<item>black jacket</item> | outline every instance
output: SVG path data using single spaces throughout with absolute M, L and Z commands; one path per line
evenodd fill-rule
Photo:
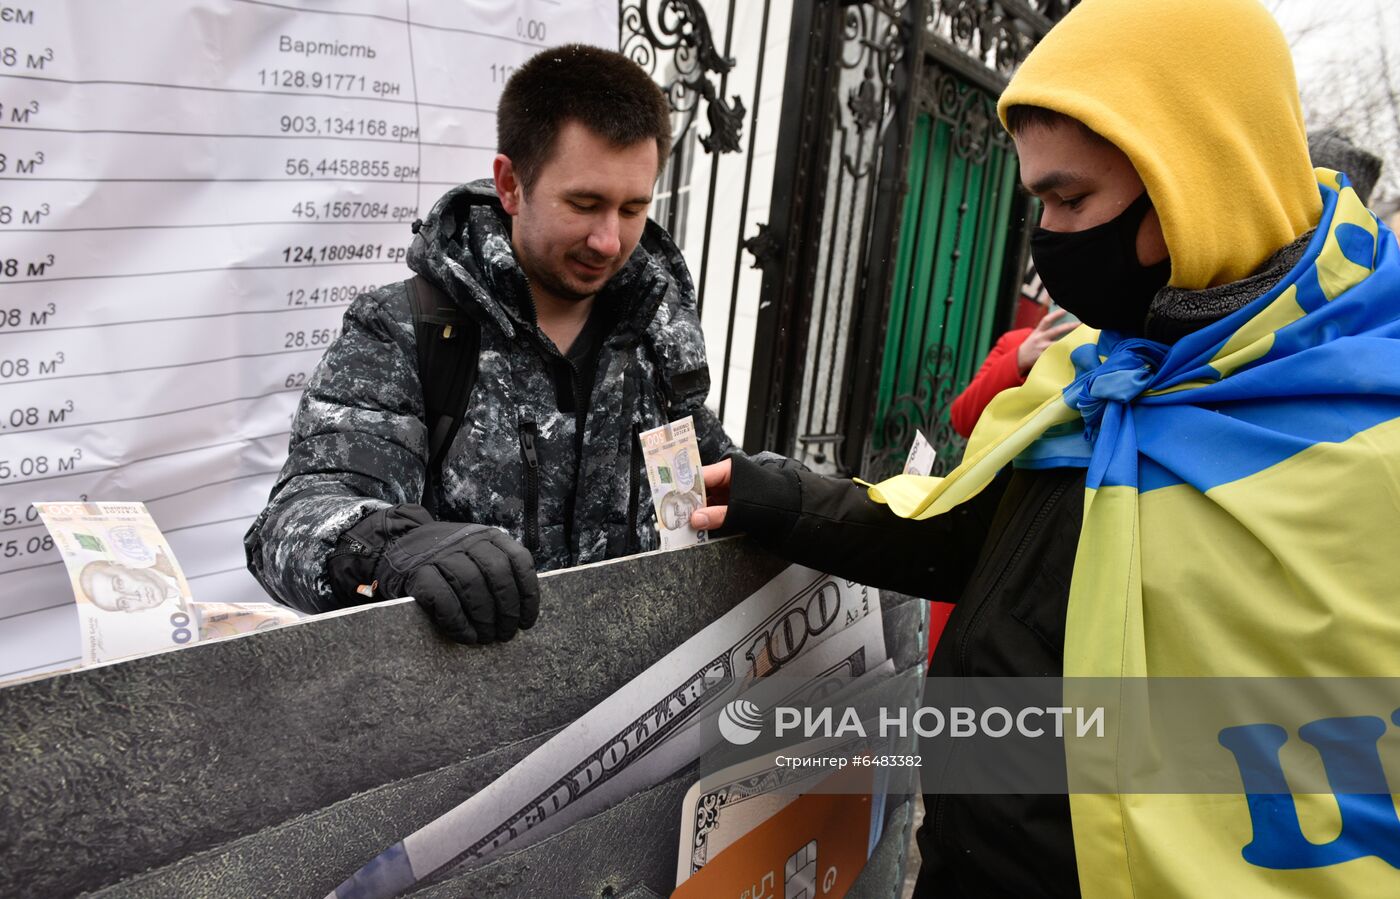
M 509 224 L 487 180 L 452 189 L 434 206 L 408 252 L 408 265 L 469 311 L 481 324 L 478 373 L 464 419 L 434 481 L 438 518 L 496 526 L 527 546 L 541 572 L 657 548 L 658 538 L 637 433 L 687 415 L 694 416 L 703 461 L 711 462 L 735 448 L 704 401 L 710 382 L 693 286 L 680 251 L 660 227 L 649 221 L 637 250 L 594 301 L 612 324 L 601 340 L 590 396 L 580 395 L 590 381 L 540 332 L 527 282 L 510 246 Z M 309 612 L 328 611 L 357 598 L 331 588 L 326 565 L 344 534 L 375 511 L 423 499 L 428 444 L 413 322 L 404 281 L 359 296 L 346 312 L 343 329 L 313 374 L 293 422 L 289 455 L 265 508 L 244 537 L 250 569 L 274 599 Z
M 957 603 L 930 664 L 930 677 L 1061 676 L 1069 586 L 1082 522 L 1085 475 L 1082 469 L 1004 472 L 979 496 L 944 515 L 921 521 L 900 519 L 853 482 L 788 469 L 766 468 L 736 457 L 727 529 L 744 531 L 780 555 L 872 586 Z M 924 864 L 915 895 L 948 899 L 1071 897 L 1079 895 L 1068 799 L 1065 795 L 1015 796 L 925 795 L 926 819 L 917 836 Z M 947 778 L 957 780 L 955 750 Z

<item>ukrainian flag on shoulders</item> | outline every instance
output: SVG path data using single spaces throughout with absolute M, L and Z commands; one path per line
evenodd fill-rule
M 1324 213 L 1303 258 L 1276 286 L 1244 308 L 1170 346 L 1081 328 L 1048 350 L 1023 387 L 998 396 L 973 434 L 963 464 L 945 479 L 898 476 L 871 489 L 871 496 L 906 518 L 942 514 L 979 491 L 1008 463 L 1030 468 L 1078 465 L 1087 468 L 1084 520 L 1072 580 L 1064 658 L 1066 677 L 1400 677 L 1400 248 L 1393 233 L 1365 208 L 1342 175 L 1317 169 Z M 1212 795 L 1126 794 L 1072 795 L 1071 804 L 1082 891 L 1086 897 L 1400 896 L 1400 822 L 1391 796 L 1370 796 L 1365 810 L 1347 812 L 1346 797 L 1241 794 Z M 1290 836 L 1306 852 L 1280 853 L 1263 844 Z M 1388 736 L 1400 738 L 1400 712 Z

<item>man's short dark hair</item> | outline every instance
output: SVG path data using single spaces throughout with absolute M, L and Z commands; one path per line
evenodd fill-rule
M 542 51 L 521 66 L 509 79 L 500 98 L 497 116 L 498 152 L 510 158 L 519 181 L 527 191 L 532 187 L 545 163 L 551 158 L 557 136 L 564 123 L 573 119 L 618 147 L 628 147 L 644 140 L 655 140 L 658 152 L 658 173 L 669 152 L 671 137 L 670 108 L 664 94 L 640 66 L 620 53 L 582 44 L 568 44 Z
M 1078 119 L 1046 108 L 1030 105 L 1012 105 L 1006 111 L 1006 125 L 1012 135 L 1018 135 L 1027 128 L 1050 128 L 1064 124 L 1070 124 L 1078 128 L 1087 136 L 1095 140 L 1107 142 L 1107 140 Z

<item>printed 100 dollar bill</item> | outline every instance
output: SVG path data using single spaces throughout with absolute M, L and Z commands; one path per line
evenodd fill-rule
M 326 899 L 387 899 L 465 863 L 474 864 L 503 851 L 523 848 L 663 779 L 696 758 L 721 734 L 709 722 L 739 690 L 779 672 L 805 679 L 848 670 L 855 677 L 887 660 L 878 591 L 793 565 L 546 742 L 502 776 L 447 813 L 384 851 L 331 893 Z

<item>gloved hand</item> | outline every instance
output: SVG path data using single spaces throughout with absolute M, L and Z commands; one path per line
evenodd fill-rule
M 345 533 L 327 565 L 333 589 L 344 600 L 351 596 L 379 598 L 413 597 L 442 632 L 455 641 L 468 644 L 510 640 L 520 628 L 532 628 L 539 612 L 539 586 L 531 555 L 520 543 L 498 529 L 484 525 L 434 521 L 424 507 L 406 504 L 375 512 Z
M 766 450 L 749 456 L 749 460 L 763 468 L 775 468 L 779 470 L 793 470 L 805 472 L 810 472 L 809 468 L 801 461 Z

